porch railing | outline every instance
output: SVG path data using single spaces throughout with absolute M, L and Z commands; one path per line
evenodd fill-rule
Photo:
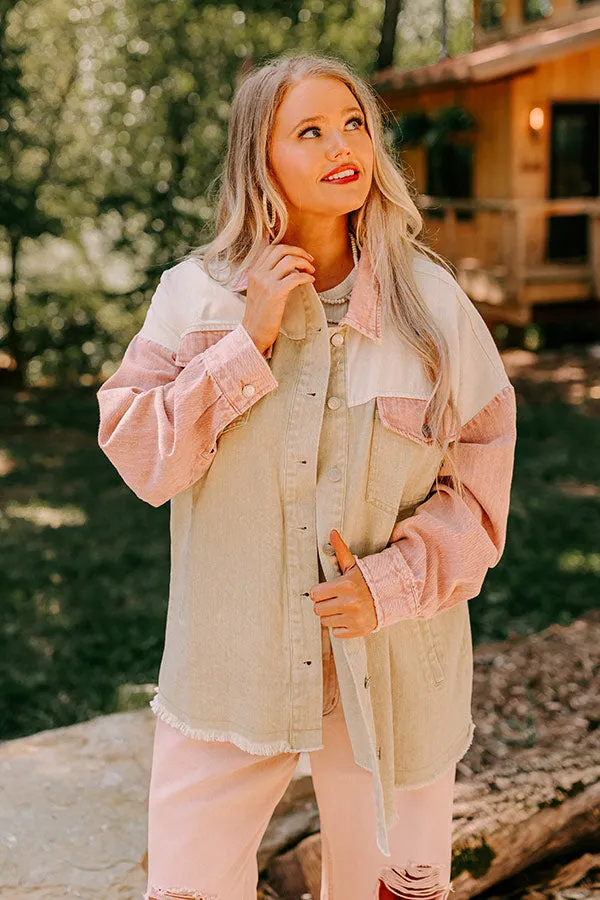
M 568 280 L 569 274 L 589 278 L 593 296 L 600 299 L 600 199 L 577 198 L 545 200 L 529 199 L 458 199 L 418 195 L 417 204 L 424 214 L 429 210 L 443 211 L 446 215 L 439 223 L 439 234 L 434 246 L 455 265 L 460 261 L 468 266 L 469 262 L 491 272 L 503 284 L 503 293 L 507 301 L 518 305 L 523 299 L 525 286 L 536 273 L 553 271 L 560 282 L 561 273 Z M 548 216 L 565 216 L 585 214 L 588 218 L 588 259 L 580 265 L 565 263 L 549 263 L 542 259 L 528 260 L 528 244 L 532 230 L 537 232 L 538 246 L 544 233 Z M 475 214 L 470 222 L 460 221 L 456 215 L 462 212 Z M 479 224 L 482 219 L 488 220 L 488 226 L 483 228 Z M 464 245 L 468 236 L 475 246 Z M 489 223 L 490 218 L 498 220 L 493 224 Z M 427 215 L 428 227 L 431 221 Z

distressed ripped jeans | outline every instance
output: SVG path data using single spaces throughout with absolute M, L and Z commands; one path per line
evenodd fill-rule
M 185 737 L 180 731 L 157 718 L 149 796 L 147 900 L 256 900 L 258 879 L 257 851 L 273 812 L 293 776 L 300 754 L 284 753 L 268 757 L 249 754 L 230 742 L 211 742 Z M 371 774 L 355 763 L 343 713 L 328 629 L 323 629 L 324 702 L 323 707 L 323 749 L 310 753 L 312 776 L 321 821 L 322 874 L 320 900 L 446 900 L 453 890 L 450 880 L 452 820 L 455 766 L 430 785 L 415 790 L 397 790 L 399 819 L 389 834 L 391 857 L 384 856 L 376 845 L 376 818 Z

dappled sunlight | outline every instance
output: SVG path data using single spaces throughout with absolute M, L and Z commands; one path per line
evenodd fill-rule
M 54 596 L 50 596 L 44 591 L 37 591 L 32 598 L 35 605 L 36 610 L 39 615 L 58 616 L 63 612 L 60 601 Z M 51 573 L 49 580 L 54 584 L 60 583 L 63 580 L 59 573 Z M 58 580 L 51 576 L 58 575 Z
M 552 371 L 550 377 L 555 382 L 567 382 L 582 381 L 585 377 L 585 372 L 582 367 L 569 364 L 564 364 L 566 365 L 559 366 Z
M 557 565 L 559 570 L 565 572 L 586 572 L 600 575 L 600 553 L 596 552 L 586 552 L 576 549 L 572 549 L 563 552 L 558 556 Z
M 20 504 L 12 501 L 6 505 L 5 512 L 8 517 L 22 519 L 37 525 L 44 527 L 58 528 L 66 526 L 78 526 L 87 524 L 88 518 L 85 512 L 79 508 L 74 506 L 53 507 L 46 504 L 37 503 Z
M 0 477 L 3 477 L 11 473 L 16 467 L 16 463 L 10 453 L 6 450 L 0 449 Z
M 571 405 L 579 407 L 583 415 L 598 416 L 600 412 L 600 360 L 593 344 L 589 349 L 557 350 L 543 350 L 537 353 L 522 349 L 510 349 L 502 352 L 502 358 L 509 378 L 517 383 L 518 393 L 527 402 L 544 402 L 550 399 L 559 399 Z
M 587 498 L 600 498 L 600 485 L 593 483 L 581 483 L 570 480 L 560 480 L 554 483 L 558 490 L 567 496 Z

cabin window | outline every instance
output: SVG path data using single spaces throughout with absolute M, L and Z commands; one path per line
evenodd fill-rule
M 473 195 L 473 143 L 448 142 L 428 148 L 426 155 L 427 182 L 426 187 L 426 192 L 429 196 L 454 199 L 471 199 Z M 473 219 L 473 212 L 469 210 L 457 210 L 456 217 L 458 221 L 467 221 Z M 444 209 L 428 209 L 428 215 L 432 218 L 444 218 L 445 213 Z
M 504 13 L 504 4 L 503 0 L 481 0 L 480 9 L 480 24 L 483 29 L 487 31 L 496 29 L 501 27 Z
M 525 22 L 531 22 L 548 17 L 552 14 L 552 0 L 523 0 L 523 18 Z

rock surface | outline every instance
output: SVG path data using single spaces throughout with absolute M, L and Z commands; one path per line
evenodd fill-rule
M 146 888 L 145 858 L 147 846 L 147 802 L 155 717 L 149 708 L 137 711 L 116 713 L 68 727 L 50 730 L 0 744 L 0 896 L 12 900 L 62 900 L 76 898 L 95 900 L 140 900 Z M 284 846 L 319 828 L 308 755 L 302 753 L 296 772 L 265 833 L 258 858 L 261 868 Z

